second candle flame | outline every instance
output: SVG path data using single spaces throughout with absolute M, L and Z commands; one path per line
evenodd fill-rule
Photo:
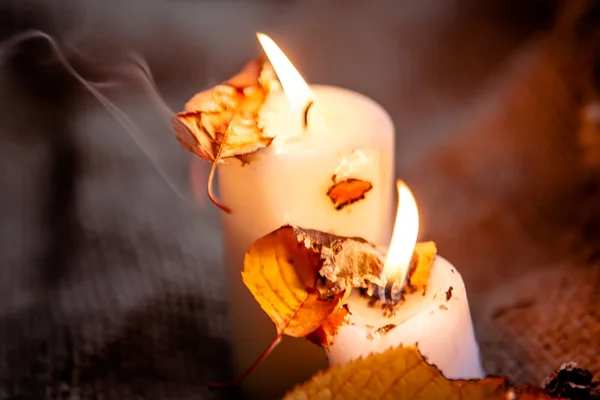
M 382 277 L 389 281 L 394 280 L 402 285 L 406 277 L 414 249 L 417 241 L 419 225 L 419 217 L 416 202 L 409 188 L 402 181 L 398 181 L 397 186 L 399 201 L 397 213 L 391 241 L 382 273 Z
M 277 45 L 269 36 L 261 33 L 257 33 L 257 37 L 280 81 L 284 91 L 293 108 L 299 111 L 303 111 L 312 99 L 312 93 L 308 85 L 294 66 Z

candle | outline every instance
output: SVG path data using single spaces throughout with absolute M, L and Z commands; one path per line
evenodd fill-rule
M 393 308 L 393 312 L 383 311 L 381 306 L 369 305 L 369 299 L 353 292 L 347 301 L 348 312 L 348 323 L 341 326 L 333 340 L 333 344 L 327 349 L 330 365 L 345 364 L 359 357 L 383 352 L 391 347 L 417 345 L 419 350 L 429 363 L 436 365 L 448 379 L 471 379 L 484 377 L 471 319 L 465 286 L 458 271 L 444 258 L 437 256 L 431 266 L 426 288 L 409 294 Z M 389 282 L 393 280 L 404 285 L 418 230 L 418 212 L 414 199 L 406 186 L 399 184 L 399 206 L 392 240 L 383 270 L 383 278 Z M 392 298 L 399 293 L 389 293 L 395 290 L 388 287 L 388 293 Z
M 346 236 L 360 236 L 374 243 L 386 243 L 390 236 L 393 217 L 394 129 L 391 119 L 385 110 L 374 101 L 360 94 L 344 89 L 328 86 L 308 86 L 276 45 L 266 36 L 259 37 L 285 91 L 270 93 L 260 111 L 259 122 L 267 135 L 275 137 L 271 145 L 253 155 L 248 164 L 233 158 L 225 160 L 218 170 L 220 201 L 232 211 L 223 215 L 224 247 L 229 289 L 228 297 L 233 351 L 237 372 L 242 371 L 252 364 L 277 336 L 273 325 L 242 282 L 241 273 L 244 255 L 255 240 L 285 224 L 294 224 Z M 286 338 L 243 383 L 244 398 L 277 398 L 295 385 L 309 378 L 321 367 L 326 367 L 327 361 L 321 350 L 302 339 Z

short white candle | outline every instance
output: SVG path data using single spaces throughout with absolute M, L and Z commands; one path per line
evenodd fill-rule
M 444 258 L 437 256 L 432 267 L 425 296 L 418 292 L 406 296 L 405 301 L 396 308 L 394 317 L 385 317 L 380 307 L 369 307 L 368 300 L 354 292 L 348 300 L 349 323 L 340 327 L 332 345 L 326 350 L 331 365 L 346 364 L 359 357 L 383 352 L 391 347 L 416 345 L 428 362 L 435 365 L 448 379 L 471 379 L 484 377 L 471 319 L 465 286 L 458 271 Z
M 315 104 L 309 110 L 307 127 L 303 128 L 303 109 L 297 106 L 306 102 L 292 102 L 286 97 L 294 94 L 281 92 L 270 94 L 261 110 L 260 119 L 267 134 L 276 138 L 269 147 L 253 155 L 250 163 L 244 164 L 236 159 L 227 160 L 218 170 L 220 199 L 232 212 L 223 216 L 225 239 L 224 243 L 229 293 L 232 343 L 237 373 L 243 371 L 255 361 L 275 338 L 276 332 L 273 324 L 243 284 L 241 276 L 244 255 L 255 240 L 287 223 L 347 236 L 360 236 L 374 243 L 385 244 L 389 240 L 393 219 L 394 127 L 388 113 L 374 101 L 360 94 L 344 89 L 327 86 L 310 86 L 310 91 L 300 91 L 300 96 L 310 95 Z M 244 382 L 244 397 L 266 399 L 279 397 L 299 383 L 311 377 L 319 368 L 328 366 L 323 351 L 305 340 L 286 337 L 280 345 Z M 372 184 L 372 189 L 365 194 L 365 198 L 338 210 L 327 194 L 335 174 L 339 180 L 350 178 L 363 180 Z M 290 90 L 285 84 L 276 62 L 268 55 L 286 90 Z
M 430 268 L 430 274 L 424 287 L 408 294 L 391 310 L 383 310 L 380 303 L 369 306 L 370 299 L 353 292 L 347 301 L 348 321 L 340 327 L 327 351 L 331 365 L 345 364 L 362 356 L 383 352 L 392 347 L 416 345 L 428 362 L 435 365 L 447 378 L 454 379 L 482 378 L 484 374 L 481 365 L 478 348 L 473 329 L 465 286 L 459 273 L 451 264 L 440 256 L 436 256 Z M 387 281 L 399 283 L 397 288 L 400 294 L 407 276 L 410 262 L 418 234 L 419 216 L 415 199 L 406 185 L 398 181 L 399 204 L 392 239 L 381 276 Z M 400 300 L 386 291 L 383 301 Z

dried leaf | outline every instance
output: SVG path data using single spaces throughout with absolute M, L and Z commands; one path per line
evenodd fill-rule
M 319 255 L 322 264 L 318 274 L 322 277 L 317 288 L 323 297 L 330 297 L 345 292 L 350 288 L 365 288 L 370 284 L 381 284 L 380 276 L 385 258 L 384 254 L 377 247 L 363 239 L 338 236 L 315 230 L 294 227 L 294 232 L 298 241 L 304 243 L 305 247 L 310 248 Z
M 328 191 L 327 194 L 332 201 L 335 209 L 340 210 L 346 206 L 364 198 L 366 193 L 371 190 L 373 186 L 370 182 L 352 178 L 335 183 Z
M 230 381 L 211 384 L 213 388 L 229 386 L 243 380 L 266 358 L 282 339 L 282 335 L 297 337 L 307 337 L 317 343 L 329 343 L 340 325 L 344 322 L 347 309 L 341 307 L 345 299 L 350 293 L 350 286 L 344 291 L 323 293 L 317 290 L 317 283 L 322 280 L 319 274 L 326 259 L 322 256 L 329 246 L 335 247 L 339 242 L 352 240 L 321 232 L 288 226 L 284 226 L 256 241 L 245 256 L 242 277 L 243 281 L 263 309 L 275 324 L 277 335 L 274 341 L 264 353 L 242 374 Z
M 588 370 L 581 368 L 574 362 L 570 362 L 560 366 L 558 370 L 553 373 L 545 379 L 542 385 L 550 394 L 556 397 L 565 397 L 571 399 L 577 399 L 600 400 L 600 382 L 593 380 L 593 374 Z
M 349 313 L 347 307 L 341 307 L 334 312 L 319 328 L 307 336 L 307 339 L 318 346 L 329 346 L 333 344 L 333 339 L 337 333 L 340 326 L 346 321 L 346 317 Z
M 284 400 L 319 400 L 338 399 L 343 400 L 360 399 L 431 400 L 458 399 L 481 400 L 505 400 L 509 399 L 530 400 L 548 400 L 552 398 L 542 388 L 525 385 L 510 385 L 505 378 L 492 377 L 481 380 L 447 380 L 436 367 L 428 364 L 419 353 L 415 346 L 406 348 L 400 347 L 378 354 L 372 354 L 364 359 L 359 359 L 345 366 L 335 367 L 314 376 L 309 382 L 299 386 L 285 396 Z
M 431 241 L 427 242 L 420 242 L 416 244 L 413 254 L 413 261 L 414 269 L 410 270 L 408 276 L 410 288 L 416 291 L 421 291 L 426 288 L 430 274 L 430 268 L 434 261 L 437 252 L 437 248 L 434 242 Z
M 183 147 L 193 152 L 211 163 L 223 158 L 233 157 L 250 154 L 266 147 L 272 142 L 273 138 L 265 136 L 263 131 L 259 125 L 258 116 L 259 111 L 268 93 L 274 90 L 279 90 L 279 83 L 270 65 L 259 59 L 247 64 L 240 73 L 226 82 L 206 91 L 197 94 L 186 104 L 184 111 L 177 114 L 173 121 L 175 131 L 178 139 Z
M 275 324 L 278 334 L 284 334 L 295 337 L 303 337 L 319 328 L 340 305 L 344 297 L 344 293 L 339 293 L 329 298 L 323 298 L 316 288 L 318 273 L 322 265 L 322 261 L 318 253 L 305 246 L 303 241 L 299 241 L 294 228 L 286 226 L 256 241 L 245 258 L 242 276 L 244 282 L 263 309 Z
M 241 72 L 226 82 L 194 96 L 186 105 L 183 112 L 178 113 L 173 120 L 174 129 L 178 140 L 183 147 L 212 163 L 208 181 L 208 198 L 224 212 L 231 212 L 229 208 L 218 201 L 212 189 L 217 165 L 222 158 L 243 157 L 243 162 L 248 163 L 247 156 L 270 145 L 274 138 L 265 135 L 259 121 L 259 112 L 268 94 L 273 91 L 281 90 L 281 86 L 271 65 L 260 58 L 247 64 Z
M 362 239 L 338 236 L 315 230 L 289 226 L 284 226 L 256 241 L 252 246 L 244 261 L 243 280 L 263 309 L 274 322 L 279 333 L 284 333 L 291 336 L 305 336 L 323 325 L 328 318 L 341 304 L 339 300 L 353 288 L 371 288 L 383 284 L 380 276 L 385 259 L 384 255 L 377 247 Z M 425 288 L 429 274 L 429 269 L 437 252 L 434 242 L 417 243 L 415 248 L 413 268 L 409 277 L 409 287 L 413 290 Z M 333 331 L 333 325 L 325 328 L 325 336 Z M 315 341 L 322 344 L 323 340 L 316 336 Z

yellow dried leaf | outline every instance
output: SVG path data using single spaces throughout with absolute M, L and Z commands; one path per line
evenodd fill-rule
M 245 257 L 242 275 L 243 281 L 264 310 L 274 323 L 279 335 L 284 334 L 295 337 L 303 337 L 319 328 L 341 304 L 345 294 L 341 293 L 329 298 L 322 298 L 321 294 L 315 289 L 322 262 L 319 253 L 299 242 L 294 228 L 287 226 L 263 237 L 255 242 Z
M 285 396 L 283 400 L 347 400 L 358 399 L 363 400 L 378 399 L 401 400 L 449 400 L 454 399 L 483 400 L 548 400 L 552 398 L 542 388 L 525 385 L 510 385 L 506 379 L 493 377 L 480 380 L 447 380 L 437 368 L 427 363 L 414 346 L 406 348 L 400 347 L 378 354 L 373 354 L 364 359 L 360 359 L 342 367 L 335 367 L 314 376 L 309 382 L 299 386 Z
M 380 275 L 385 257 L 375 246 L 361 239 L 338 236 L 315 230 L 285 226 L 255 241 L 245 258 L 242 276 L 244 282 L 263 309 L 275 324 L 278 333 L 298 337 L 303 337 L 313 333 L 308 339 L 318 344 L 326 344 L 331 340 L 345 316 L 339 309 L 345 296 L 354 288 L 371 289 L 380 283 Z M 416 244 L 407 288 L 413 290 L 426 288 L 430 267 L 436 255 L 436 246 L 432 241 Z
M 410 273 L 409 278 L 409 286 L 416 291 L 424 290 L 427 286 L 430 273 L 430 268 L 434 261 L 437 252 L 437 248 L 434 242 L 430 241 L 426 242 L 420 242 L 416 244 L 413 254 L 413 258 L 415 267 Z

